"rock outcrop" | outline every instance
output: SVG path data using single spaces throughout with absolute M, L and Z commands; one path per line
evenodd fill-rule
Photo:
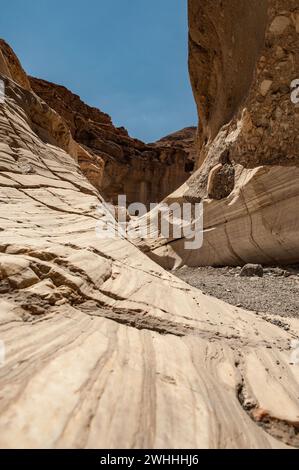
M 198 109 L 200 121 L 197 137 L 197 170 L 183 186 L 168 197 L 166 201 L 187 202 L 204 202 L 204 243 L 200 250 L 184 250 L 185 240 L 164 239 L 149 241 L 141 244 L 160 263 L 171 268 L 182 264 L 199 265 L 243 265 L 247 263 L 278 264 L 299 262 L 299 219 L 298 215 L 299 195 L 299 107 L 292 99 L 292 85 L 299 76 L 299 9 L 297 0 L 233 0 L 229 2 L 189 0 L 190 41 L 190 56 L 189 61 L 191 80 Z
M 24 88 L 30 90 L 31 88 L 29 80 L 18 58 L 12 49 L 4 40 L 0 38 L 0 73 L 12 78 Z
M 75 157 L 66 150 L 66 125 L 59 115 L 35 94 L 18 83 L 18 77 L 0 73 L 0 79 L 5 81 L 5 102 L 0 105 L 0 387 L 0 448 L 277 448 L 298 447 L 299 380 L 290 342 L 299 335 L 299 320 L 287 319 L 288 329 L 264 316 L 233 307 L 203 294 L 165 271 L 143 254 L 127 239 L 96 236 L 98 221 L 105 221 L 100 193 L 82 174 Z
M 196 143 L 197 135 L 197 131 L 196 127 L 188 127 L 183 129 L 164 137 L 152 145 L 159 147 L 182 148 L 186 152 L 187 156 L 187 161 L 185 167 L 186 172 L 194 173 L 193 172 L 196 166 L 197 161 Z
M 185 150 L 184 146 L 175 142 L 171 146 L 166 144 L 148 145 L 136 139 L 131 138 L 124 128 L 116 128 L 108 115 L 83 103 L 80 98 L 64 87 L 31 77 L 30 82 L 33 90 L 65 120 L 75 141 L 79 143 L 88 153 L 88 158 L 84 155 L 79 155 L 79 164 L 83 173 L 97 189 L 99 189 L 107 201 L 117 203 L 117 195 L 126 195 L 128 203 L 140 202 L 146 204 L 159 202 L 171 192 L 184 183 L 191 173 L 189 161 L 189 147 Z M 91 163 L 90 156 L 94 159 Z

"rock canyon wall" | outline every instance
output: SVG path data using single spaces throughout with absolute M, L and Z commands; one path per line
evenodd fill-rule
M 0 448 L 240 448 L 277 448 L 298 447 L 299 381 L 296 365 L 292 364 L 291 341 L 299 336 L 299 320 L 291 318 L 270 320 L 267 316 L 233 307 L 206 295 L 173 276 L 146 256 L 128 240 L 96 237 L 95 227 L 104 216 L 97 208 L 102 200 L 100 192 L 82 173 L 79 163 L 82 153 L 92 161 L 96 152 L 89 153 L 89 147 L 76 141 L 72 125 L 31 89 L 16 57 L 7 57 L 5 47 L 0 56 L 0 79 L 5 82 L 5 99 L 0 108 Z M 252 189 L 251 181 L 257 181 L 257 195 L 251 197 L 251 203 L 261 204 L 260 186 L 262 178 L 270 193 L 265 193 L 265 203 L 278 192 L 284 193 L 285 204 L 291 207 L 291 200 L 287 200 L 295 175 L 294 166 L 282 167 L 289 171 L 289 181 L 279 166 L 267 167 L 241 170 L 238 181 L 248 198 Z M 227 200 L 220 206 L 210 200 L 220 223 L 227 213 Z M 237 194 L 241 221 L 243 207 Z M 285 242 L 279 234 L 280 245 Z
M 32 89 L 52 108 L 62 117 L 70 129 L 74 140 L 86 150 L 88 154 L 79 154 L 78 162 L 83 173 L 109 202 L 116 203 L 118 195 L 126 195 L 128 203 L 140 202 L 146 204 L 159 202 L 189 178 L 193 168 L 189 164 L 191 148 L 190 135 L 188 145 L 183 146 L 174 141 L 172 145 L 155 144 L 149 145 L 130 137 L 124 128 L 116 128 L 108 115 L 83 103 L 80 98 L 64 87 L 31 77 L 30 82 Z
M 185 239 L 165 239 L 158 233 L 154 234 L 152 242 L 140 242 L 141 246 L 159 263 L 170 268 L 185 264 L 194 265 L 242 265 L 248 262 L 268 264 L 299 262 L 299 140 L 298 136 L 299 120 L 299 107 L 292 99 L 292 84 L 299 76 L 299 9 L 297 0 L 235 0 L 229 1 L 189 0 L 190 48 L 189 64 L 191 80 L 200 118 L 200 123 L 197 135 L 197 170 L 183 186 L 168 197 L 167 201 L 186 202 L 202 202 L 204 206 L 204 241 L 201 249 L 185 250 Z

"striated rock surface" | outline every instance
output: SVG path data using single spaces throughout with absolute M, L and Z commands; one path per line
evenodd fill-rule
M 139 251 L 136 246 L 124 239 L 97 238 L 95 229 L 99 220 L 104 220 L 104 213 L 96 209 L 102 200 L 99 192 L 82 174 L 76 158 L 65 149 L 66 124 L 62 124 L 59 115 L 36 95 L 17 84 L 15 78 L 0 74 L 6 85 L 5 103 L 0 105 L 0 338 L 1 342 L 0 383 L 0 448 L 275 448 L 298 447 L 299 378 L 291 341 L 299 335 L 299 320 L 289 319 L 282 322 L 271 323 L 266 317 L 231 306 L 205 295 L 169 274 Z M 61 133 L 57 132 L 60 121 Z
M 94 159 L 90 163 L 90 157 L 80 156 L 78 161 L 83 172 L 96 188 L 100 190 L 107 200 L 117 204 L 117 195 L 127 195 L 128 203 L 141 202 L 147 204 L 151 202 L 159 202 L 171 192 L 184 183 L 191 173 L 189 162 L 189 148 L 175 141 L 172 145 L 162 143 L 149 145 L 130 137 L 124 128 L 116 128 L 108 115 L 83 103 L 80 98 L 64 87 L 31 77 L 30 82 L 33 89 L 44 101 L 59 113 L 70 128 L 74 140 L 82 145 Z
M 243 265 L 247 263 L 275 264 L 280 263 L 291 264 L 299 261 L 299 219 L 298 215 L 299 195 L 299 107 L 292 100 L 292 82 L 299 77 L 299 9 L 297 0 L 233 0 L 229 2 L 189 0 L 190 46 L 189 66 L 192 85 L 199 112 L 200 124 L 197 136 L 197 170 L 183 186 L 168 197 L 168 201 L 185 202 L 204 202 L 204 241 L 202 249 L 186 251 L 184 247 L 185 240 L 160 239 L 142 244 L 159 263 L 170 268 L 184 264 L 197 265 Z

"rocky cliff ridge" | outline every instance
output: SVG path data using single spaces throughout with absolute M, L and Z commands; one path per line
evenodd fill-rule
M 141 202 L 146 204 L 159 202 L 171 192 L 185 182 L 192 172 L 192 166 L 187 163 L 195 156 L 189 157 L 190 153 L 189 149 L 192 145 L 189 138 L 188 146 L 179 145 L 176 141 L 171 145 L 162 145 L 162 143 L 149 145 L 130 137 L 124 128 L 116 128 L 108 115 L 83 103 L 80 98 L 64 87 L 38 79 L 30 77 L 30 83 L 33 90 L 40 97 L 63 118 L 70 130 L 73 138 L 78 143 L 88 152 L 89 156 L 79 155 L 78 161 L 81 169 L 86 176 L 108 201 L 116 203 L 118 195 L 126 195 L 128 203 Z

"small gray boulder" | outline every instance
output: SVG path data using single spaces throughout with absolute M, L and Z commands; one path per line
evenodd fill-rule
M 248 264 L 244 266 L 241 271 L 240 274 L 241 277 L 263 277 L 264 273 L 263 267 L 261 265 L 257 264 Z

